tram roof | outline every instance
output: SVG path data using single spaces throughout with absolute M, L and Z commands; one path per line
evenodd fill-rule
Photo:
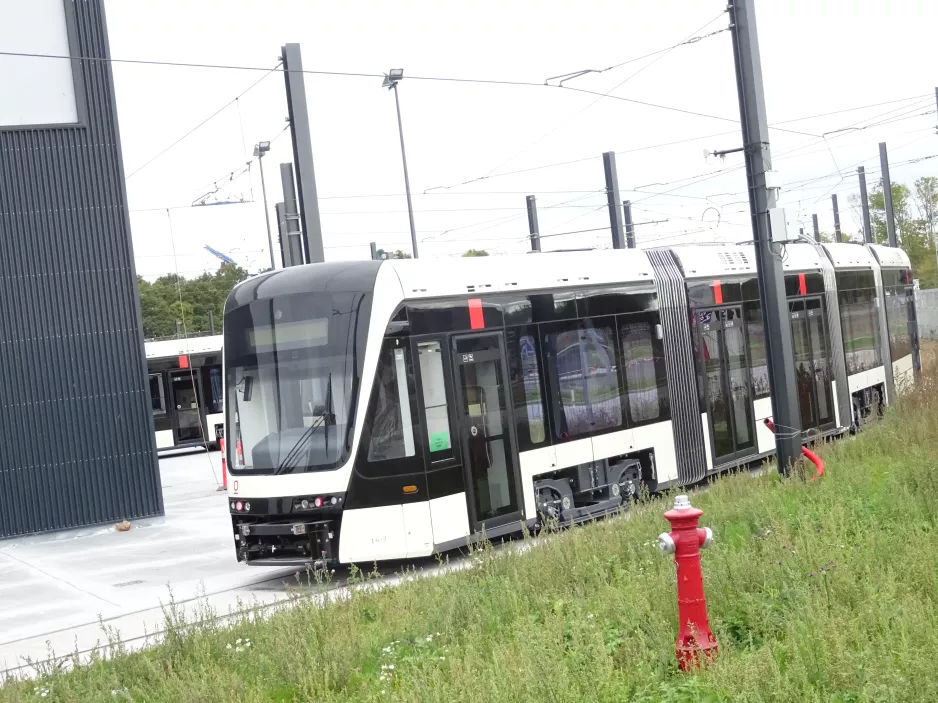
M 908 255 L 901 248 L 875 244 L 868 245 L 868 247 L 873 253 L 881 267 L 910 268 L 911 264 Z
M 705 279 L 749 275 L 756 276 L 755 250 L 753 244 L 723 246 L 699 245 L 676 246 L 670 248 L 678 260 L 686 279 Z M 822 253 L 815 245 L 807 243 L 790 243 L 785 245 L 784 271 L 820 271 L 822 264 L 821 259 Z
M 223 335 L 214 335 L 210 336 L 193 337 L 145 342 L 145 353 L 146 359 L 151 360 L 189 355 L 217 353 L 221 352 L 223 341 Z

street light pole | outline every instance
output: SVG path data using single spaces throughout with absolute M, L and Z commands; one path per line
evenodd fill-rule
M 398 82 L 403 78 L 403 69 L 392 69 L 385 77 L 383 86 L 393 90 L 394 92 L 400 139 L 407 202 L 413 253 L 414 259 L 418 258 L 418 250 L 408 173 L 400 108 L 397 86 Z
M 276 269 L 274 245 L 269 215 L 268 203 L 266 193 L 266 188 L 263 165 L 263 156 L 269 151 L 270 145 L 270 141 L 258 143 L 255 147 L 254 154 L 258 159 L 261 179 L 263 206 L 268 237 L 270 258 L 271 270 Z

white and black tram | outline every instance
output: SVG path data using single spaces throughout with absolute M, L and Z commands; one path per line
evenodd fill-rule
M 222 371 L 222 334 L 145 342 L 148 377 L 157 449 L 161 452 L 169 450 L 209 446 L 216 447 L 224 425 L 223 402 L 224 393 Z
M 752 246 L 696 246 L 646 250 L 592 251 L 464 259 L 337 262 L 294 267 L 249 279 L 235 288 L 226 304 L 224 349 L 230 509 L 238 559 L 250 563 L 364 562 L 419 557 L 463 545 L 472 536 L 507 534 L 550 517 L 568 524 L 616 510 L 645 486 L 652 492 L 695 483 L 712 473 L 770 456 L 776 444 L 761 420 L 771 416 L 764 334 Z M 908 259 L 901 251 L 860 245 L 792 243 L 786 246 L 785 266 L 800 414 L 806 438 L 834 435 L 859 427 L 894 396 L 898 373 L 910 375 L 917 348 Z

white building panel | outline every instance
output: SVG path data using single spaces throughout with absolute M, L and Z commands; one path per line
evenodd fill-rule
M 0 127 L 35 125 L 70 124 L 79 122 L 72 61 L 5 55 L 0 57 Z M 65 0 L 0 0 L 0 47 L 5 52 L 71 56 L 67 27 Z

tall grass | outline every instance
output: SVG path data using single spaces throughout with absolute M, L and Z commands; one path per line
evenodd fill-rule
M 298 598 L 293 608 L 259 620 L 245 614 L 229 626 L 184 624 L 178 612 L 170 612 L 168 634 L 162 646 L 0 688 L 0 700 L 117 701 L 493 701 L 938 701 L 938 499 L 938 391 L 933 372 L 924 384 L 861 436 L 821 448 L 828 472 L 819 482 L 781 481 L 773 470 L 721 478 L 691 498 L 705 513 L 701 523 L 714 529 L 716 543 L 702 555 L 709 614 L 721 648 L 717 663 L 692 676 L 677 671 L 673 657 L 677 617 L 674 563 L 655 548 L 667 497 L 639 506 L 628 519 L 616 518 L 546 537 L 521 554 L 485 548 L 473 553 L 473 568 L 431 579 L 416 578 L 391 589 L 354 591 L 349 598 L 322 608 L 315 598 Z

